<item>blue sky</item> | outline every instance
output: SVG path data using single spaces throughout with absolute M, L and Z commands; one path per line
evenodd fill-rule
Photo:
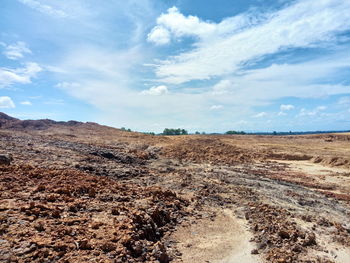
M 161 131 L 166 127 L 180 127 L 192 131 L 223 132 L 229 130 L 262 131 L 342 130 L 350 127 L 350 1 L 338 0 L 234 0 L 123 0 L 108 0 L 104 1 L 80 0 L 61 1 L 57 0 L 2 0 L 0 12 L 0 111 L 22 119 L 50 118 L 57 120 L 69 120 L 92 121 L 116 127 L 126 127 L 140 131 Z

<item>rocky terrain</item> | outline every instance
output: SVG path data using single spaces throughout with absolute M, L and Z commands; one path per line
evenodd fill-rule
M 345 262 L 349 262 L 350 256 L 350 134 L 331 134 L 299 136 L 200 135 L 176 136 L 155 136 L 123 131 L 94 123 L 68 122 L 56 122 L 51 120 L 21 121 L 0 112 L 0 262 Z

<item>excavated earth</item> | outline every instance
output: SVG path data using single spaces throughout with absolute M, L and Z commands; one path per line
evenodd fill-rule
M 0 262 L 279 262 L 350 262 L 350 134 L 331 134 L 300 136 L 251 136 L 223 135 L 153 136 L 124 131 L 92 123 L 68 122 L 56 122 L 48 120 L 21 121 L 0 113 L 0 155 L 13 156 L 10 164 L 0 160 L 0 226 Z

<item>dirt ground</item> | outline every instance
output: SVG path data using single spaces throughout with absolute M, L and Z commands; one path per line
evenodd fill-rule
M 350 134 L 331 134 L 296 136 L 204 135 L 172 136 L 153 136 L 124 131 L 95 124 L 74 122 L 60 123 L 47 120 L 25 122 L 0 116 L 0 154 L 12 154 L 13 160 L 10 164 L 0 164 L 0 262 L 222 262 L 350 262 Z

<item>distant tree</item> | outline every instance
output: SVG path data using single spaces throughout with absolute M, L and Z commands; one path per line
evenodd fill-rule
M 275 131 L 273 131 L 273 135 L 277 135 L 277 132 Z
M 132 130 L 130 128 L 128 129 L 124 127 L 121 127 L 121 130 L 124 131 L 131 132 Z
M 178 128 L 179 129 L 173 129 L 165 128 L 162 134 L 165 135 L 187 135 L 188 133 L 188 131 L 187 130 Z
M 224 134 L 230 134 L 228 135 L 236 134 L 241 134 L 242 135 L 247 134 L 243 131 L 228 131 Z
M 195 134 L 198 135 L 201 133 L 198 131 L 196 131 Z
M 143 132 L 143 134 L 149 135 L 153 135 L 154 137 L 155 133 L 153 132 Z

